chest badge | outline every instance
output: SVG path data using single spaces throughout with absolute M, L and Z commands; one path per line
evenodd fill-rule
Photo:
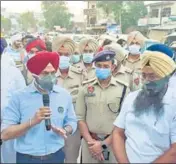
M 95 88 L 92 86 L 88 86 L 87 91 L 87 95 L 88 97 L 95 96 L 95 92 L 94 94 Z
M 58 111 L 61 115 L 64 111 L 64 108 L 62 107 L 58 107 Z

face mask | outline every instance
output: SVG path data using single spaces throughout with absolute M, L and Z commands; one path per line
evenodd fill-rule
M 103 80 L 107 79 L 111 74 L 111 69 L 109 68 L 96 68 L 96 75 L 98 79 Z
M 50 75 L 47 75 L 41 78 L 38 76 L 36 79 L 36 81 L 40 88 L 41 88 L 47 91 L 51 91 L 53 88 L 54 84 L 56 84 L 56 76 L 54 75 L 48 74 Z
M 80 55 L 72 55 L 72 59 L 71 60 L 73 64 L 78 63 L 80 60 Z
M 61 56 L 60 58 L 60 62 L 59 67 L 61 69 L 68 69 L 70 65 L 70 58 L 65 56 Z
M 163 90 L 163 89 L 168 82 L 169 82 L 169 78 L 167 77 L 168 78 L 164 78 L 160 80 L 149 82 L 145 81 L 144 83 L 144 87 L 143 88 L 147 91 L 154 93 L 158 93 Z
M 94 58 L 93 53 L 86 53 L 84 54 L 83 55 L 83 62 L 88 64 L 92 63 L 93 58 L 93 56 Z
M 141 54 L 140 49 L 141 49 L 140 45 L 134 44 L 135 45 L 130 45 L 128 48 L 130 55 L 137 55 Z

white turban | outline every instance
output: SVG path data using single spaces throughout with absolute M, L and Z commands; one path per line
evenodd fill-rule
M 22 35 L 20 34 L 15 34 L 17 35 L 13 35 L 11 38 L 11 42 L 13 43 L 18 40 L 21 40 L 22 39 Z

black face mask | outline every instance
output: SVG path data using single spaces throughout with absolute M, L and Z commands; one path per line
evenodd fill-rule
M 154 95 L 162 91 L 168 83 L 169 81 L 169 77 L 171 76 L 164 78 L 163 78 L 159 80 L 150 82 L 144 82 L 144 84 L 143 89 L 147 91 L 145 92 L 147 92 L 152 95 Z

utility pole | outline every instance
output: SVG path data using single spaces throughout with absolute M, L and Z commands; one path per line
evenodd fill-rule
M 160 27 L 162 24 L 162 19 L 163 7 L 163 3 L 165 2 L 161 2 L 160 15 Z

